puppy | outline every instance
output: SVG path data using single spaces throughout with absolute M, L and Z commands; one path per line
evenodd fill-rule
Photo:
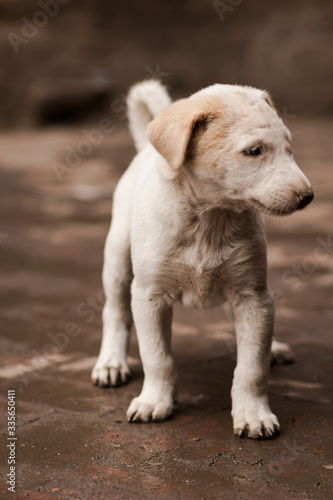
M 267 283 L 267 266 L 263 214 L 282 216 L 303 208 L 311 202 L 313 194 L 309 181 L 294 162 L 290 146 L 291 134 L 279 118 L 268 93 L 251 87 L 216 84 L 172 104 L 165 89 L 159 82 L 151 80 L 135 85 L 128 95 L 129 122 L 138 153 L 120 180 L 114 195 L 112 224 L 106 241 L 103 277 L 106 299 L 103 315 L 104 330 L 100 353 L 92 373 L 93 383 L 103 386 L 125 384 L 129 376 L 126 354 L 133 313 L 144 371 L 144 382 L 141 394 L 132 401 L 127 412 L 129 422 L 161 421 L 171 416 L 176 392 L 176 372 L 171 350 L 172 305 L 178 300 L 187 307 L 209 308 L 228 301 L 233 311 L 237 342 L 237 362 L 232 385 L 232 413 L 235 435 L 253 438 L 270 438 L 279 431 L 279 421 L 268 406 L 267 381 L 270 362 L 274 315 L 273 294 Z M 279 353 L 291 357 L 287 344 L 275 344 Z

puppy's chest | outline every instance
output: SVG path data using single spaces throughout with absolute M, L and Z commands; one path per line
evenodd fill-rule
M 227 287 L 224 262 L 227 258 L 229 253 L 226 248 L 213 248 L 201 241 L 200 244 L 195 243 L 184 249 L 181 253 L 175 260 L 175 275 L 180 293 L 180 300 L 186 307 L 207 308 L 220 304 L 225 300 L 225 292 Z
M 176 234 L 170 238 L 170 245 L 168 252 L 167 267 L 164 271 L 164 276 L 169 283 L 173 283 L 173 290 L 176 290 L 177 297 L 184 305 L 199 308 L 208 308 L 219 304 L 225 301 L 227 290 L 230 284 L 230 270 L 234 259 L 235 245 L 239 247 L 239 238 L 236 243 L 230 221 L 226 214 L 217 209 L 213 209 L 201 216 L 188 220 Z
M 203 309 L 218 305 L 225 300 L 225 285 L 223 282 L 223 272 L 221 267 L 199 268 L 184 265 L 181 272 L 177 275 L 181 277 L 180 290 L 180 301 L 187 307 L 193 307 Z

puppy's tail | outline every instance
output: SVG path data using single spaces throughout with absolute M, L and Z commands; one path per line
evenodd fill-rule
M 131 132 L 137 149 L 139 151 L 143 149 L 149 142 L 146 136 L 146 129 L 149 122 L 163 111 L 167 107 L 171 104 L 171 100 L 164 86 L 158 80 L 147 80 L 134 85 L 130 90 L 127 99 L 129 126 Z

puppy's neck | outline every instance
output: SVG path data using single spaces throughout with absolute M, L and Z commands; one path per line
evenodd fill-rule
M 180 200 L 185 209 L 190 206 L 191 212 L 200 217 L 213 210 L 227 220 L 231 220 L 237 213 L 237 218 L 243 212 L 249 212 L 249 206 L 240 200 L 232 200 L 227 196 L 226 192 L 222 186 L 217 186 L 215 182 L 208 177 L 204 181 L 196 176 L 190 165 L 185 165 L 175 178 L 171 180 L 176 191 L 178 200 Z

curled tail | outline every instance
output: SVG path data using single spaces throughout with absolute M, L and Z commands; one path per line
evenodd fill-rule
M 158 80 L 147 80 L 134 85 L 130 90 L 127 99 L 129 126 L 131 132 L 137 149 L 139 151 L 143 149 L 149 142 L 146 136 L 146 129 L 149 122 L 163 111 L 167 107 L 171 104 L 171 100 L 164 86 Z

